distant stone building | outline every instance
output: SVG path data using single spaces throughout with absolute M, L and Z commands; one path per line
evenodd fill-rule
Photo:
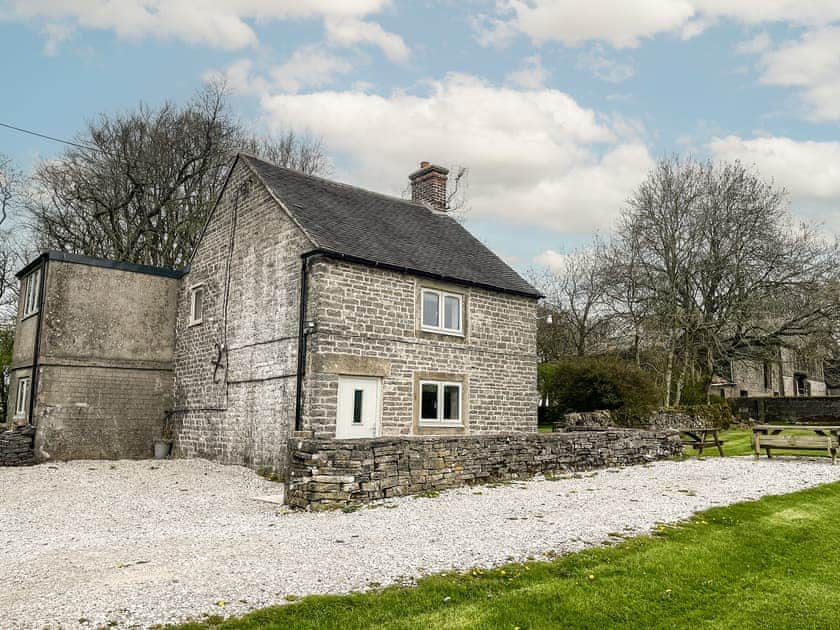
M 285 469 L 286 441 L 290 436 L 356 438 L 383 436 L 456 435 L 536 431 L 536 303 L 540 294 L 445 211 L 447 169 L 425 163 L 411 176 L 413 199 L 408 201 L 301 174 L 240 153 L 236 159 L 222 195 L 203 232 L 188 269 L 173 271 L 55 253 L 44 254 L 20 272 L 22 287 L 11 379 L 10 411 L 4 428 L 34 427 L 38 458 L 139 457 L 151 455 L 152 441 L 171 431 L 177 455 L 206 457 L 225 462 Z
M 761 397 L 824 396 L 828 394 L 823 359 L 806 353 L 797 349 L 781 347 L 776 350 L 775 358 L 763 361 L 753 360 L 733 360 L 723 365 L 715 376 L 710 387 L 712 394 L 726 398 L 743 397 Z

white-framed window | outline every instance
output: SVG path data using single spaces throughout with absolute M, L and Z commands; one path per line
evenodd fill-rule
M 423 288 L 421 292 L 421 329 L 446 334 L 463 335 L 463 295 L 456 294 L 434 289 Z
M 31 387 L 31 381 L 30 377 L 22 377 L 18 379 L 17 388 L 14 417 L 18 419 L 26 418 L 28 410 L 28 404 Z
M 24 318 L 37 313 L 39 309 L 39 299 L 41 279 L 41 269 L 39 268 L 27 275 L 22 281 L 23 313 Z
M 462 410 L 462 384 L 457 382 L 435 381 L 425 381 L 420 381 L 420 407 L 419 422 L 421 426 L 463 427 Z
M 197 285 L 190 288 L 190 314 L 189 325 L 191 326 L 201 324 L 203 320 L 205 289 L 204 285 Z

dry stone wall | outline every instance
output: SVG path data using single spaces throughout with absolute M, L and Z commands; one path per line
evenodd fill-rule
M 20 466 L 33 465 L 35 462 L 33 446 L 33 433 L 30 431 L 8 431 L 0 433 L 0 466 Z
M 683 451 L 676 431 L 644 431 L 624 429 L 543 434 L 506 434 L 462 437 L 435 436 L 382 438 L 361 440 L 293 439 L 289 443 L 290 467 L 285 496 L 287 504 L 300 509 L 325 509 L 363 503 L 385 498 L 445 489 L 472 484 L 527 477 L 542 473 L 554 473 L 642 463 L 677 455 Z

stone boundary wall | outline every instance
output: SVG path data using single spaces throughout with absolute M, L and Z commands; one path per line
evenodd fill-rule
M 734 414 L 742 418 L 763 422 L 794 421 L 815 421 L 840 423 L 840 396 L 820 396 L 818 397 L 750 397 L 731 399 L 731 404 Z
M 33 436 L 32 432 L 17 431 L 8 431 L 6 432 L 0 432 L 0 466 L 23 466 L 35 464 L 33 444 Z
M 711 426 L 709 421 L 698 415 L 677 410 L 659 410 L 651 414 L 649 421 L 651 429 L 658 430 L 670 428 L 673 429 L 702 429 Z
M 556 473 L 648 462 L 680 454 L 683 449 L 676 431 L 646 431 L 627 429 L 541 434 L 523 433 L 457 437 L 400 437 L 359 440 L 293 439 L 289 441 L 290 468 L 286 484 L 285 501 L 292 507 L 304 509 L 326 509 L 369 502 L 390 497 L 440 490 L 472 484 L 528 477 L 541 473 Z

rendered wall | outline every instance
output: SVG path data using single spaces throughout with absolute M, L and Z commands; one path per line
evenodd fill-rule
M 34 417 L 36 454 L 39 459 L 122 458 L 151 457 L 154 439 L 161 438 L 163 421 L 171 405 L 176 279 L 124 270 L 50 260 L 47 268 Z

